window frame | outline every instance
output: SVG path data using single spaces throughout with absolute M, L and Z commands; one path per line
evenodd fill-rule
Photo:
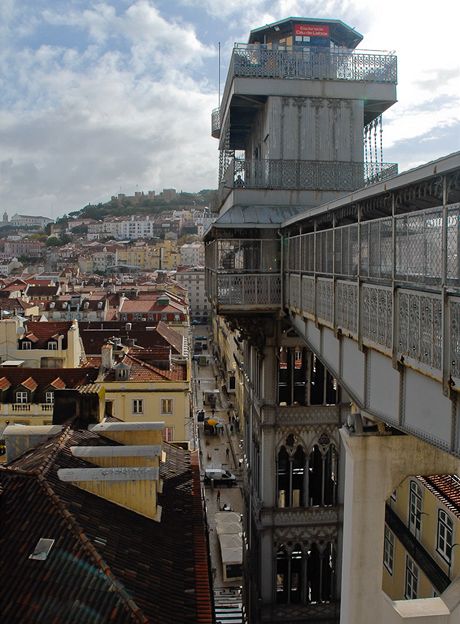
M 144 412 L 144 399 L 133 399 L 132 402 L 132 413 L 135 414 L 143 414 Z
M 421 521 L 423 501 L 421 486 L 415 481 L 411 479 L 409 490 L 409 500 L 408 523 L 410 532 L 418 539 L 419 539 L 421 532 Z
M 405 590 L 404 595 L 406 600 L 417 599 L 418 589 L 419 571 L 418 567 L 410 556 L 406 554 L 405 579 Z
M 385 567 L 390 575 L 393 575 L 394 556 L 395 550 L 395 536 L 389 527 L 385 523 L 384 536 L 384 551 L 383 562 Z
M 15 402 L 18 404 L 25 404 L 29 403 L 29 395 L 27 391 L 19 390 L 15 392 Z
M 21 344 L 21 350 L 30 350 L 32 349 L 32 345 L 31 341 L 27 340 L 24 340 Z
M 174 402 L 172 398 L 162 398 L 161 401 L 161 415 L 169 415 L 169 416 L 173 415 L 174 411 Z M 165 411 L 164 405 L 165 407 L 165 403 L 170 403 L 170 411 L 166 410 Z
M 438 554 L 450 565 L 452 560 L 453 532 L 454 528 L 452 519 L 446 511 L 442 509 L 438 509 L 437 532 L 436 549 Z M 450 532 L 450 543 L 446 538 Z M 446 529 L 444 535 L 441 535 L 442 529 Z M 443 546 L 439 545 L 441 541 L 445 542 Z M 440 518 L 444 514 L 445 519 Z
M 54 392 L 52 391 L 46 391 L 45 394 L 45 403 L 48 404 L 54 404 Z
M 50 340 L 47 344 L 47 349 L 53 351 L 57 351 L 58 349 L 58 345 L 56 341 L 54 340 Z

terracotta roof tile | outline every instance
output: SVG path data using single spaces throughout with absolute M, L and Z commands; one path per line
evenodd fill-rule
M 65 624 L 72 622 L 111 622 L 118 624 L 133 622 L 199 624 L 211 623 L 210 613 L 212 601 L 205 543 L 205 529 L 197 466 L 191 470 L 189 453 L 165 443 L 167 463 L 161 464 L 160 473 L 164 486 L 158 502 L 162 507 L 162 522 L 155 522 L 57 478 L 57 469 L 89 467 L 93 465 L 71 455 L 70 446 L 104 444 L 109 442 L 87 431 L 73 431 L 68 429 L 51 441 L 25 454 L 0 471 L 3 504 L 0 508 L 0 567 L 2 571 L 0 598 L 3 620 L 9 624 L 44 621 Z M 42 537 L 56 540 L 45 561 L 33 561 L 28 558 Z M 191 520 L 184 525 L 184 517 Z
M 33 392 L 38 387 L 38 383 L 30 376 L 22 382 L 21 383 L 22 386 L 29 390 Z

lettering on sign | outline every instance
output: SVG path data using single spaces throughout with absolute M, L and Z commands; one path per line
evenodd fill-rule
M 299 24 L 294 26 L 294 35 L 299 36 L 324 37 L 329 37 L 329 25 Z

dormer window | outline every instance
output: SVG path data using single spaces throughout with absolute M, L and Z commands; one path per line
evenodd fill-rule
M 29 402 L 28 399 L 28 393 L 25 391 L 17 391 L 16 394 L 16 403 L 24 404 Z
M 129 374 L 130 370 L 129 367 L 122 366 L 115 368 L 115 377 L 117 381 L 128 380 L 129 378 Z
M 45 403 L 49 404 L 53 404 L 54 402 L 54 392 L 52 391 L 47 391 L 45 394 Z
M 28 340 L 26 340 L 21 343 L 21 350 L 31 350 L 32 346 L 32 343 Z
M 51 341 L 49 341 L 47 346 L 48 350 L 57 350 L 58 348 L 57 342 L 53 340 Z

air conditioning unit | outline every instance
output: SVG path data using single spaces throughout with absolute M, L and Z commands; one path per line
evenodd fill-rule
M 67 302 L 63 302 L 62 307 L 64 308 L 62 309 L 67 309 L 68 305 L 68 304 Z
M 131 331 L 132 327 L 132 323 L 129 322 L 125 324 L 125 330 L 127 331 Z
M 56 308 L 55 307 L 55 302 L 50 302 L 50 309 Z

